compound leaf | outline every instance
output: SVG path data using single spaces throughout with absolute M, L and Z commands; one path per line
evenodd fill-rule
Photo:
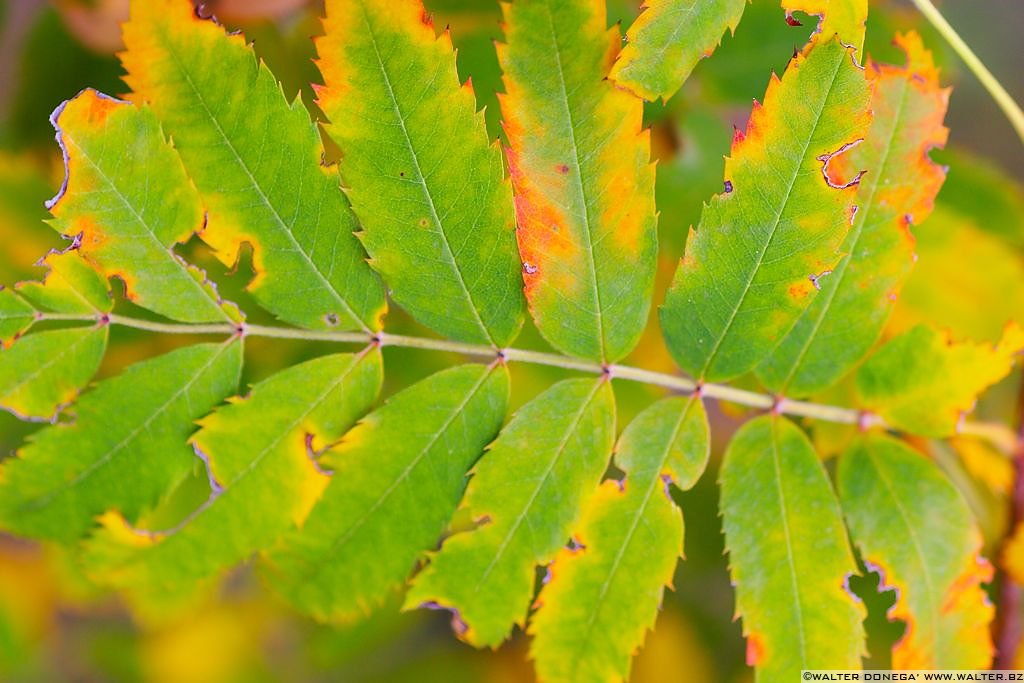
M 374 402 L 381 386 L 382 370 L 379 350 L 374 348 L 360 354 L 338 354 L 310 360 L 280 372 L 254 386 L 247 397 L 235 399 L 204 418 L 190 442 L 207 464 L 212 487 L 211 498 L 172 530 L 134 530 L 118 512 L 104 517 L 104 530 L 89 542 L 89 570 L 100 582 L 148 595 L 191 590 L 199 582 L 270 546 L 291 527 L 302 524 L 329 480 L 313 460 L 317 451 L 337 441 Z
M 29 443 L 0 468 L 0 526 L 20 535 L 72 543 L 91 528 L 94 516 L 115 508 L 131 521 L 156 503 L 191 471 L 196 456 L 186 442 L 193 430 L 195 421 L 236 390 L 241 366 L 243 345 L 234 338 L 226 343 L 188 346 L 129 367 L 121 375 L 101 382 L 77 402 L 74 423 L 53 425 L 32 436 Z
M 574 536 L 578 547 L 561 550 L 549 569 L 530 628 L 534 636 L 531 652 L 541 680 L 607 681 L 628 679 L 631 657 L 642 644 L 647 630 L 652 629 L 661 604 L 664 587 L 670 583 L 683 547 L 683 519 L 669 492 L 669 481 L 686 490 L 694 485 L 707 465 L 710 444 L 707 419 L 700 399 L 675 397 L 662 400 L 641 413 L 625 430 L 616 448 L 615 462 L 627 475 L 622 481 L 606 480 L 588 506 Z
M 735 435 L 726 452 L 720 473 L 721 509 L 733 583 L 736 591 L 737 613 L 743 620 L 743 632 L 747 639 L 747 662 L 755 668 L 757 681 L 779 681 L 798 676 L 801 669 L 838 668 L 859 671 L 865 647 L 863 625 L 865 610 L 845 587 L 847 578 L 857 570 L 837 501 L 822 465 L 804 433 L 787 419 L 766 415 L 749 422 Z
M 818 279 L 834 269 L 841 245 L 849 229 L 859 174 L 838 179 L 830 164 L 865 137 L 870 121 L 868 83 L 853 60 L 852 50 L 833 40 L 813 45 L 793 59 L 781 80 L 773 75 L 762 106 L 756 104 L 744 134 L 737 132 L 725 171 L 725 193 L 717 195 L 705 206 L 698 230 L 689 237 L 683 257 L 661 311 L 661 322 L 669 349 L 682 368 L 697 378 L 715 382 L 733 378 L 753 368 L 781 341 L 813 299 Z
M 626 36 L 628 40 L 611 69 L 610 78 L 638 96 L 650 101 L 660 98 L 667 100 L 681 87 L 699 60 L 710 55 L 719 44 L 726 29 L 735 31 L 748 0 L 645 0 L 641 14 L 628 30 Z
M 522 277 L 516 248 L 511 186 L 505 176 L 499 147 L 489 144 L 483 113 L 478 113 L 471 83 L 460 87 L 450 35 L 446 29 L 438 39 L 420 0 L 335 0 L 326 4 L 325 36 L 317 40 L 318 63 L 327 87 L 320 89 L 318 102 L 332 123 L 325 129 L 342 150 L 340 166 L 354 210 L 363 228 L 360 238 L 371 257 L 371 264 L 387 282 L 392 297 L 418 320 L 443 335 L 463 341 L 506 347 L 517 335 L 523 319 Z
M 524 625 L 533 590 L 536 565 L 550 562 L 568 540 L 582 507 L 594 492 L 608 463 L 614 440 L 614 397 L 609 384 L 604 378 L 563 380 L 520 409 L 474 469 L 463 505 L 467 514 L 479 523 L 479 528 L 449 537 L 428 565 L 415 579 L 406 600 L 406 607 L 426 606 L 452 609 L 459 636 L 476 646 L 495 646 L 507 637 L 514 623 Z
M 208 224 L 203 236 L 226 265 L 236 263 L 242 243 L 251 244 L 256 275 L 249 288 L 260 303 L 279 318 L 303 327 L 378 330 L 385 307 L 382 287 L 365 262 L 365 254 L 353 234 L 356 223 L 342 192 L 335 171 L 321 166 L 322 149 L 316 129 L 298 97 L 289 106 L 276 79 L 256 58 L 241 35 L 229 35 L 213 22 L 199 19 L 188 0 L 133 0 L 130 21 L 124 25 L 125 52 L 121 54 L 127 81 L 138 99 L 148 102 L 165 131 L 172 136 L 188 174 L 206 204 Z
M 888 617 L 906 622 L 906 631 L 892 649 L 893 669 L 988 669 L 993 651 L 989 627 L 995 611 L 980 584 L 992 581 L 992 566 L 979 556 L 983 538 L 963 497 L 932 461 L 894 438 L 878 435 L 862 438 L 839 461 L 837 479 L 840 498 L 854 543 L 859 547 L 866 567 L 879 573 L 884 588 L 896 589 L 896 602 Z
M 80 390 L 93 376 L 98 369 L 106 350 L 109 326 L 102 324 L 96 326 L 42 331 L 26 336 L 9 348 L 0 351 L 0 407 L 11 412 L 22 419 L 54 420 L 59 412 L 74 400 Z
M 616 361 L 633 349 L 646 323 L 653 289 L 657 246 L 653 166 L 650 162 L 649 132 L 642 129 L 643 103 L 605 78 L 621 43 L 618 27 L 606 28 L 605 2 L 598 0 L 519 0 L 504 4 L 507 45 L 497 45 L 506 91 L 500 98 L 505 130 L 509 141 L 508 158 L 515 191 L 519 242 L 527 302 L 540 332 L 554 347 L 572 355 L 607 362 Z
M 988 343 L 954 342 L 948 335 L 920 325 L 886 343 L 861 367 L 856 376 L 857 388 L 864 407 L 883 417 L 892 427 L 919 435 L 941 437 L 954 435 L 962 417 L 972 409 L 979 393 L 1001 380 L 1013 369 L 1015 358 L 1024 348 L 1024 328 L 1012 322 L 1005 329 L 1002 339 L 994 345 Z
M 121 278 L 128 299 L 166 317 L 192 323 L 235 320 L 240 316 L 236 307 L 222 304 L 201 270 L 186 264 L 172 251 L 173 245 L 187 241 L 203 224 L 203 208 L 175 151 L 166 141 L 153 112 L 88 89 L 61 105 L 52 117 L 66 165 L 66 180 L 60 192 L 48 204 L 57 230 L 74 239 L 79 254 L 96 264 L 105 275 Z
M 369 612 L 405 581 L 424 552 L 435 547 L 455 511 L 464 489 L 467 471 L 498 432 L 505 417 L 509 395 L 509 377 L 505 366 L 464 365 L 438 373 L 395 395 L 385 406 L 371 414 L 324 456 L 323 463 L 334 471 L 331 482 L 301 529 L 289 534 L 270 558 L 274 588 L 300 609 L 324 620 L 350 617 Z
M 758 377 L 772 392 L 798 398 L 822 391 L 836 382 L 866 354 L 879 337 L 899 291 L 914 262 L 914 240 L 909 227 L 927 218 L 946 173 L 927 157 L 930 149 L 944 145 L 948 132 L 942 124 L 950 91 L 941 89 L 932 59 L 916 33 L 897 35 L 896 42 L 908 55 L 905 68 L 871 63 L 867 72 L 873 83 L 872 100 L 873 122 L 864 142 L 835 160 L 831 168 L 849 177 L 861 169 L 869 169 L 860 185 L 856 217 L 841 250 L 846 255 L 829 275 L 818 280 L 821 289 L 783 341 L 757 369 Z

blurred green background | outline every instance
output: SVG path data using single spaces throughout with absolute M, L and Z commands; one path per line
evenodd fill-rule
M 134 615 L 116 596 L 100 593 L 80 576 L 72 555 L 0 535 L 0 681 L 530 681 L 533 676 L 522 634 L 496 653 L 475 651 L 454 639 L 443 613 L 398 613 L 398 601 L 360 624 L 318 625 L 295 615 L 271 598 L 245 566 L 227 576 L 218 591 L 169 615 Z M 890 42 L 894 31 L 917 27 L 936 54 L 945 82 L 955 86 L 949 113 L 950 147 L 933 155 L 951 169 L 933 217 L 916 229 L 921 259 L 890 324 L 890 335 L 923 320 L 952 331 L 954 337 L 995 340 L 1008 318 L 1024 313 L 1024 149 L 991 99 L 908 4 L 893 0 L 872 3 L 866 53 L 879 61 L 901 61 Z M 0 0 L 0 283 L 41 275 L 33 265 L 49 248 L 62 246 L 61 238 L 45 224 L 43 202 L 55 192 L 63 173 L 48 114 L 86 85 L 117 95 L 125 90 L 115 54 L 120 45 L 118 22 L 126 15 L 127 0 Z M 663 292 L 681 253 L 688 227 L 698 221 L 702 201 L 722 188 L 722 164 L 734 127 L 743 127 L 753 98 L 761 97 L 772 69 L 779 73 L 813 28 L 812 18 L 801 27 L 788 27 L 777 0 L 753 0 L 738 28 L 670 102 L 647 107 L 658 171 L 661 251 L 658 292 Z M 634 664 L 634 681 L 750 681 L 727 573 L 717 511 L 714 463 L 699 485 L 678 498 L 686 516 L 686 553 L 657 625 Z M 318 32 L 319 3 L 306 0 L 226 0 L 204 3 L 228 27 L 242 29 L 291 95 L 298 93 L 318 117 L 309 83 L 318 79 L 310 37 Z M 493 137 L 501 134 L 495 92 L 502 87 L 492 41 L 501 37 L 498 0 L 425 0 L 438 28 L 450 25 L 463 79 L 471 75 Z M 963 490 L 985 532 L 990 556 L 1007 527 L 1007 492 L 1013 478 L 1008 456 L 989 444 L 962 438 L 946 444 L 920 442 Z M 940 8 L 1018 100 L 1024 100 L 1023 3 L 1019 0 L 945 0 Z M 893 594 L 879 591 L 877 575 L 853 581 L 869 608 L 872 666 L 882 667 L 903 625 L 885 620 Z M 326 350 L 314 344 L 253 339 L 247 349 L 246 383 Z M 100 377 L 115 374 L 127 364 L 186 343 L 117 328 Z M 452 359 L 435 353 L 387 348 L 388 393 L 449 364 Z M 247 310 L 256 311 L 241 289 L 251 272 L 245 264 L 228 274 L 195 239 L 186 249 Z M 627 363 L 672 372 L 654 317 L 646 335 Z M 562 375 L 557 370 L 515 367 L 514 400 L 517 407 Z M 660 394 L 647 386 L 616 384 L 620 427 Z M 1020 374 L 992 391 L 978 410 L 987 419 L 1008 420 Z M 9 456 L 38 425 L 25 424 L 0 413 L 0 460 Z M 728 406 L 711 406 L 717 456 L 744 413 Z M 843 429 L 809 426 L 824 458 L 833 454 L 847 436 Z M 638 11 L 637 1 L 609 0 L 609 22 L 628 26 Z M 387 328 L 397 332 L 424 333 L 392 306 Z M 544 348 L 536 332 L 527 328 L 517 346 Z M 842 386 L 825 398 L 839 404 L 849 400 Z

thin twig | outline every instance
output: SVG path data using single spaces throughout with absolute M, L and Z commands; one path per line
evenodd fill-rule
M 484 345 L 469 344 L 439 339 L 384 333 L 347 332 L 324 330 L 320 331 L 242 323 L 187 324 L 155 322 L 121 315 L 96 316 L 40 313 L 37 319 L 51 321 L 101 322 L 158 333 L 186 335 L 212 335 L 257 337 L 365 345 L 375 343 L 384 346 L 411 348 L 453 353 L 476 358 L 541 365 L 600 375 L 662 387 L 682 394 L 691 394 L 699 390 L 702 397 L 793 416 L 844 424 L 854 424 L 864 428 L 886 426 L 882 418 L 874 414 L 850 408 L 782 398 L 721 384 L 699 383 L 687 377 L 621 365 L 604 365 L 552 353 L 513 348 L 499 349 Z M 968 422 L 961 425 L 959 433 L 983 438 L 1008 451 L 1017 438 L 1008 427 L 993 423 Z
M 1024 112 L 1021 108 L 948 22 L 930 0 L 911 0 L 921 12 L 957 53 L 989 93 L 1008 119 L 1020 138 L 1024 143 Z

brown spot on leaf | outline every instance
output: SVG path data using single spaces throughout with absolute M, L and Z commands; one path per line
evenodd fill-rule
M 788 292 L 789 296 L 795 299 L 800 299 L 805 297 L 810 293 L 814 286 L 810 280 L 806 280 L 793 285 L 789 287 Z

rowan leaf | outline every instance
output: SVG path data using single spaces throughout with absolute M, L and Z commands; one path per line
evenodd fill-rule
M 87 89 L 55 110 L 52 120 L 66 163 L 66 179 L 60 192 L 47 205 L 54 217 L 54 227 L 71 238 L 81 255 L 95 263 L 104 274 L 123 280 L 127 299 L 166 317 L 185 322 L 235 321 L 240 316 L 236 307 L 222 304 L 202 271 L 186 264 L 173 251 L 173 245 L 187 241 L 203 224 L 203 208 L 173 148 L 165 141 L 157 119 L 148 108 L 134 106 Z
M 627 474 L 622 481 L 606 480 L 587 507 L 574 535 L 578 547 L 562 549 L 551 565 L 529 630 L 534 636 L 531 651 L 540 679 L 555 681 L 603 681 L 628 679 L 632 655 L 639 649 L 659 613 L 665 585 L 670 585 L 678 558 L 683 554 L 683 519 L 668 490 L 672 481 L 685 491 L 694 485 L 704 471 L 709 457 L 709 432 L 707 420 L 700 398 L 666 398 L 641 413 L 626 429 L 617 444 L 615 462 Z
M 634 348 L 645 325 L 653 291 L 657 245 L 653 166 L 650 162 L 650 133 L 642 128 L 642 102 L 605 79 L 621 44 L 618 28 L 606 29 L 605 3 L 598 0 L 519 0 L 504 5 L 507 44 L 497 44 L 506 92 L 499 96 L 509 146 L 507 152 L 515 192 L 519 242 L 527 302 L 538 329 L 551 345 L 571 355 L 607 362 L 617 361 Z
M 340 168 L 355 212 L 363 228 L 359 236 L 371 257 L 371 264 L 387 282 L 393 299 L 429 328 L 454 339 L 503 347 L 513 341 L 523 321 L 522 279 L 515 243 L 511 186 L 505 176 L 499 147 L 489 143 L 483 113 L 478 113 L 471 83 L 460 86 L 451 39 L 447 29 L 438 38 L 420 0 L 335 0 L 326 4 L 325 36 L 317 40 L 318 63 L 327 87 L 320 89 L 318 102 L 332 123 L 325 129 L 343 152 Z
M 26 281 L 17 284 L 14 290 L 0 290 L 0 343 L 7 341 L 8 348 L 0 351 L 0 407 L 25 420 L 55 420 L 63 408 L 70 404 L 97 371 L 106 351 L 109 328 L 100 318 L 114 306 L 107 281 L 72 250 L 50 253 L 38 264 L 47 268 L 43 281 Z M 20 338 L 46 312 L 69 314 L 96 314 L 98 323 L 95 327 L 51 330 Z
M 251 244 L 256 275 L 248 288 L 261 304 L 280 319 L 308 328 L 379 329 L 385 306 L 381 285 L 364 260 L 365 255 L 352 233 L 356 225 L 334 171 L 320 165 L 322 150 L 315 127 L 298 97 L 289 105 L 277 81 L 266 67 L 258 62 L 241 35 L 228 35 L 216 23 L 198 18 L 188 0 L 132 0 L 130 21 L 123 26 L 126 50 L 121 56 L 135 98 L 148 104 L 173 142 L 208 211 L 208 224 L 202 235 L 226 265 L 236 263 L 242 243 Z
M 887 616 L 906 622 L 906 630 L 891 652 L 893 669 L 985 669 L 990 666 L 993 651 L 989 627 L 995 612 L 980 584 L 992 581 L 992 566 L 980 556 L 982 538 L 972 514 L 962 496 L 933 462 L 898 440 L 876 434 L 860 439 L 839 461 L 837 479 L 840 498 L 854 543 L 859 547 L 866 567 L 879 573 L 883 587 L 896 590 L 896 601 Z
M 868 0 L 782 0 L 782 5 L 787 13 L 787 19 L 791 22 L 795 21 L 791 13 L 798 11 L 819 16 L 819 21 L 811 40 L 830 40 L 838 35 L 839 39 L 859 50 L 864 46 L 865 26 L 868 14 Z
M 899 292 L 915 261 L 914 238 L 909 228 L 928 217 L 946 172 L 928 158 L 929 150 L 945 144 L 948 131 L 942 124 L 950 90 L 940 88 L 932 58 L 916 33 L 897 35 L 896 42 L 908 56 L 905 68 L 871 63 L 867 71 L 873 86 L 871 104 L 874 117 L 864 142 L 836 160 L 831 167 L 844 177 L 853 177 L 859 169 L 869 169 L 859 186 L 854 223 L 840 251 L 845 255 L 829 275 L 818 280 L 819 291 L 785 339 L 757 369 L 759 380 L 775 393 L 798 398 L 819 392 L 839 381 L 876 343 Z
M 274 544 L 287 530 L 302 523 L 330 480 L 315 463 L 316 452 L 338 440 L 375 401 L 382 381 L 380 350 L 370 349 L 360 354 L 340 354 L 322 357 L 288 368 L 255 385 L 247 397 L 236 399 L 202 419 L 200 429 L 190 440 L 197 454 L 206 462 L 212 487 L 210 498 L 173 529 L 135 529 L 116 511 L 104 516 L 104 529 L 89 542 L 87 561 L 90 573 L 103 583 L 127 589 L 141 596 L 192 591 L 198 583 Z
M 7 347 L 33 325 L 36 319 L 36 311 L 34 307 L 9 288 L 0 288 L 0 347 Z
M 647 100 L 668 99 L 680 88 L 700 59 L 710 56 L 719 44 L 726 29 L 735 32 L 748 0 L 645 0 L 641 13 L 626 33 L 627 41 L 611 70 L 609 77 L 619 85 Z
M 422 606 L 453 610 L 453 622 L 460 637 L 476 646 L 495 646 L 508 636 L 514 623 L 523 627 L 533 592 L 536 565 L 548 563 L 567 542 L 584 504 L 593 494 L 608 463 L 614 440 L 614 397 L 609 384 L 604 378 L 563 380 L 520 409 L 474 469 L 463 504 L 466 514 L 478 523 L 478 528 L 449 537 L 414 581 L 404 603 L 407 608 Z
M 886 328 L 886 335 L 898 335 L 924 322 L 949 331 L 958 338 L 969 338 L 979 340 L 998 340 L 1008 320 L 1021 317 L 1024 306 L 1024 263 L 1019 252 L 999 236 L 991 234 L 987 226 L 951 210 L 945 205 L 937 208 L 917 238 L 918 261 L 901 292 Z
M 756 681 L 778 681 L 797 676 L 802 669 L 836 668 L 859 671 L 865 646 L 862 622 L 867 613 L 845 584 L 856 568 L 835 494 L 811 443 L 800 429 L 782 417 L 764 416 L 748 422 L 734 437 L 726 452 L 720 473 L 721 509 L 732 578 L 736 593 L 737 614 L 743 618 L 743 632 L 747 640 L 747 663 L 755 667 Z
M 42 331 L 26 336 L 9 348 L 0 351 L 0 407 L 25 420 L 55 420 L 58 413 L 73 401 L 82 387 L 86 385 L 98 369 L 106 350 L 109 326 L 100 324 L 95 326 Z
M 813 44 L 791 62 L 781 80 L 773 75 L 762 106 L 756 103 L 744 134 L 737 132 L 725 170 L 725 192 L 712 198 L 705 206 L 697 232 L 691 232 L 684 255 L 661 310 L 661 322 L 669 349 L 682 368 L 700 380 L 717 381 L 733 378 L 757 366 L 787 334 L 816 295 L 816 283 L 836 267 L 840 247 L 849 229 L 859 175 L 837 177 L 831 165 L 868 134 L 869 87 L 849 48 L 834 40 Z
M 99 316 L 112 310 L 113 306 L 109 284 L 103 276 L 74 250 L 48 253 L 39 264 L 47 269 L 42 281 L 24 281 L 15 285 L 15 291 L 35 309 L 64 314 L 95 314 Z
M 955 342 L 948 335 L 920 325 L 886 343 L 867 360 L 856 375 L 857 387 L 863 406 L 883 417 L 891 427 L 924 436 L 944 437 L 954 435 L 964 415 L 972 410 L 979 394 L 1005 377 L 1013 369 L 1016 357 L 1024 348 L 1024 327 L 1010 322 L 998 344 L 985 343 Z
M 0 523 L 7 530 L 25 536 L 71 543 L 89 531 L 96 515 L 113 508 L 132 521 L 172 489 L 191 471 L 195 456 L 186 442 L 194 427 L 193 423 L 236 389 L 241 365 L 243 345 L 235 339 L 225 343 L 188 346 L 129 367 L 120 375 L 102 382 L 76 402 L 74 422 L 50 426 L 31 437 L 28 445 L 0 467 Z
M 509 377 L 505 366 L 462 365 L 436 374 L 398 393 L 385 406 L 371 414 L 323 457 L 323 464 L 334 472 L 325 493 L 300 529 L 289 534 L 270 558 L 273 587 L 298 608 L 321 619 L 349 618 L 365 613 L 379 604 L 408 578 L 419 558 L 437 543 L 455 511 L 464 490 L 467 471 L 498 432 L 505 417 L 509 395 Z

